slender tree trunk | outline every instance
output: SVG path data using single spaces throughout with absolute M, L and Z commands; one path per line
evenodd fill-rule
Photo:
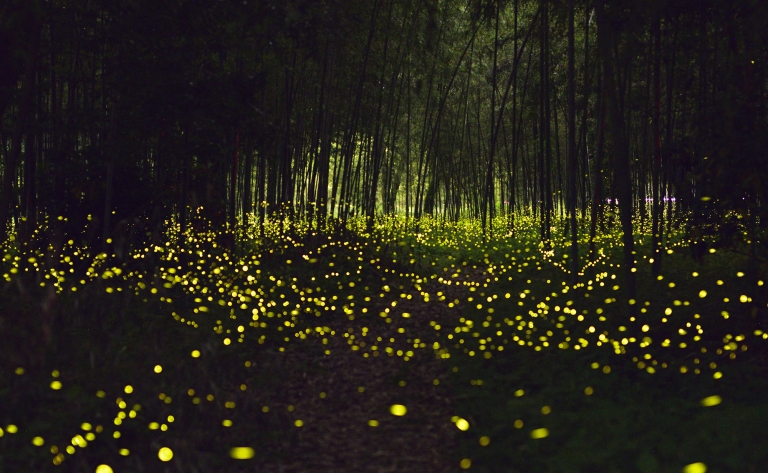
M 406 167 L 405 212 L 405 225 L 408 229 L 408 221 L 410 216 L 411 196 L 411 140 L 412 136 L 411 123 L 411 94 L 411 70 L 412 66 L 409 63 L 408 67 L 407 84 L 407 111 L 406 144 L 406 154 L 405 158 L 406 162 L 405 167 Z
M 25 243 L 30 243 L 30 240 L 36 226 L 36 203 L 37 189 L 36 182 L 37 178 L 36 173 L 36 163 L 40 148 L 39 135 L 37 126 L 33 127 L 29 126 L 26 132 L 24 157 L 22 207 L 24 217 L 19 229 L 20 240 Z M 38 118 L 41 114 L 39 112 L 43 94 L 39 93 L 35 107 L 38 111 Z M 39 92 L 40 90 L 38 73 L 36 74 L 34 88 Z M 39 118 L 32 121 L 38 122 Z
M 517 88 L 517 69 L 513 73 L 512 94 L 513 92 L 512 105 L 512 124 L 511 128 L 512 136 L 512 144 L 511 159 L 509 177 L 509 200 L 507 216 L 508 216 L 508 226 L 511 234 L 514 235 L 515 229 L 515 216 L 516 188 L 515 188 L 517 173 L 518 132 L 517 109 L 518 105 Z M 513 15 L 514 55 L 518 56 L 518 14 L 519 0 L 514 0 L 513 9 Z
M 564 234 L 568 235 L 569 228 L 568 223 L 565 219 L 564 214 L 566 208 L 569 208 L 567 190 L 563 188 L 563 180 L 561 159 L 560 138 L 560 132 L 558 104 L 558 93 L 556 88 L 551 91 L 553 95 L 552 100 L 554 107 L 553 121 L 554 125 L 555 163 L 557 178 L 556 186 L 557 190 L 553 196 L 553 201 L 556 195 L 558 211 L 557 219 L 564 223 Z M 568 139 L 568 130 L 566 124 L 566 143 Z M 554 213 L 554 203 L 553 205 L 553 215 Z
M 541 103 L 540 107 L 541 119 L 540 141 L 541 147 L 541 159 L 539 172 L 540 176 L 540 187 L 542 230 L 542 239 L 546 249 L 550 249 L 551 231 L 551 219 L 553 207 L 551 175 L 552 150 L 551 141 L 551 127 L 550 66 L 549 57 L 550 53 L 549 24 L 549 0 L 542 0 L 542 12 L 541 33 L 542 37 L 541 56 Z
M 654 101 L 653 116 L 654 156 L 652 172 L 652 237 L 651 242 L 652 274 L 655 278 L 661 272 L 661 239 L 660 216 L 662 209 L 662 205 L 660 192 L 661 154 L 661 82 L 660 78 L 661 66 L 661 17 L 654 20 L 653 42 L 654 72 Z
M 491 130 L 491 138 L 489 148 L 488 166 L 486 170 L 484 194 L 483 195 L 482 218 L 482 228 L 483 236 L 486 237 L 486 217 L 490 203 L 492 199 L 493 164 L 496 145 L 496 125 L 494 118 L 496 102 L 497 80 L 497 66 L 498 46 L 499 24 L 499 12 L 500 8 L 499 1 L 496 1 L 495 26 L 493 58 L 491 101 L 490 120 Z
M 597 2 L 598 16 L 598 36 L 604 68 L 606 94 L 608 101 L 608 108 L 611 127 L 611 136 L 614 166 L 615 189 L 618 202 L 622 230 L 624 279 L 625 290 L 629 315 L 633 316 L 636 311 L 636 294 L 632 213 L 632 193 L 628 145 L 625 130 L 623 113 L 620 108 L 614 68 L 614 59 L 611 54 L 610 45 L 615 44 L 618 38 L 613 34 L 611 20 L 607 16 L 601 0 Z
M 238 128 L 235 132 L 234 146 L 230 180 L 229 199 L 229 232 L 236 232 L 237 214 L 237 204 L 236 206 L 239 159 L 240 137 L 240 131 Z
M 666 219 L 666 227 L 667 233 L 671 232 L 672 216 L 672 177 L 673 167 L 671 163 L 671 159 L 670 146 L 671 148 L 674 132 L 674 112 L 675 106 L 674 95 L 676 56 L 678 28 L 678 21 L 674 17 L 670 23 L 672 30 L 671 48 L 670 55 L 667 61 L 666 76 L 667 81 L 666 90 L 666 129 L 664 145 L 664 149 L 662 155 L 662 185 L 664 190 L 663 194 L 666 199 L 667 207 L 665 216 L 662 208 L 660 230 L 664 228 L 664 219 Z M 660 246 L 664 246 L 663 239 Z M 663 253 L 659 251 L 659 256 Z
M 568 188 L 569 196 L 569 221 L 571 232 L 571 259 L 570 263 L 571 273 L 571 285 L 575 285 L 578 280 L 578 270 L 579 266 L 578 255 L 578 234 L 576 214 L 576 175 L 578 170 L 576 150 L 575 100 L 575 49 L 574 26 L 574 0 L 568 0 L 568 142 L 569 176 Z
M 262 131 L 257 140 L 258 162 L 258 215 L 259 235 L 262 239 L 264 236 L 264 231 L 266 215 L 266 187 L 267 179 L 266 162 L 267 146 L 265 135 L 267 134 Z M 262 88 L 261 99 L 262 110 L 264 108 L 265 100 L 265 90 Z M 266 120 L 263 116 L 261 120 L 261 126 L 262 130 L 266 127 Z
M 540 70 L 539 79 L 540 84 L 539 111 L 539 156 L 538 169 L 539 173 L 538 180 L 538 203 L 540 211 L 541 227 L 540 237 L 542 241 L 547 241 L 547 219 L 545 182 L 545 178 L 546 140 L 547 116 L 545 103 L 548 98 L 546 79 L 547 72 L 546 65 L 546 47 L 545 45 L 547 37 L 546 32 L 549 26 L 547 16 L 547 0 L 541 0 L 542 15 L 540 33 L 540 51 L 539 66 Z
M 241 201 L 241 210 L 243 221 L 244 229 L 248 228 L 249 221 L 248 218 L 253 210 L 253 157 L 254 151 L 252 145 L 252 141 L 248 140 L 245 146 L 245 160 L 243 172 L 243 185 Z
M 182 131 L 183 136 L 182 143 L 182 155 L 181 190 L 180 215 L 180 246 L 184 249 L 186 241 L 186 235 L 188 220 L 187 210 L 188 204 L 188 184 L 189 150 L 188 142 L 189 128 L 185 127 Z
M 604 97 L 605 93 L 604 89 L 601 69 L 598 64 L 597 85 L 597 101 L 596 105 L 597 125 L 597 135 L 596 152 L 593 173 L 594 179 L 590 226 L 589 245 L 589 262 L 595 261 L 595 241 L 598 222 L 602 218 L 603 194 L 603 172 L 602 168 L 604 159 L 605 135 L 605 112 Z M 604 230 L 601 224 L 601 231 L 605 231 Z
M 586 213 L 589 197 L 589 157 L 587 142 L 587 120 L 589 107 L 590 87 L 591 83 L 590 78 L 589 49 L 589 29 L 591 6 L 585 10 L 584 35 L 584 52 L 583 93 L 584 107 L 582 116 L 581 131 L 581 146 L 582 168 L 585 175 L 581 182 L 582 195 L 581 204 L 581 213 L 583 217 Z

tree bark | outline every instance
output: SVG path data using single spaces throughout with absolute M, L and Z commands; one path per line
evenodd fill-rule
M 622 231 L 624 279 L 625 293 L 627 300 L 628 315 L 633 316 L 636 311 L 636 290 L 634 256 L 634 247 L 632 213 L 633 207 L 628 143 L 625 133 L 624 118 L 619 102 L 617 86 L 614 69 L 614 61 L 610 49 L 610 44 L 616 44 L 618 38 L 601 0 L 597 2 L 598 23 L 598 37 L 604 68 L 606 94 L 608 103 L 609 121 L 611 125 L 611 138 L 613 151 L 615 191 L 618 202 Z
M 575 49 L 574 26 L 574 0 L 568 0 L 568 143 L 569 177 L 568 187 L 569 197 L 569 224 L 571 231 L 571 259 L 570 263 L 571 275 L 571 285 L 575 285 L 578 280 L 578 270 L 579 266 L 578 255 L 578 234 L 576 214 L 576 181 L 578 169 L 576 151 L 575 101 Z
M 661 17 L 654 21 L 653 41 L 654 71 L 654 102 L 653 115 L 654 157 L 652 171 L 652 235 L 651 242 L 652 274 L 655 278 L 661 272 L 661 239 L 660 216 L 662 209 L 662 205 L 660 192 L 661 154 L 661 83 L 660 79 L 661 65 Z

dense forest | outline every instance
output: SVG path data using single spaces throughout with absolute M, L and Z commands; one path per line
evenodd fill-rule
M 768 256 L 768 4 L 755 0 L 9 0 L 0 4 L 0 239 L 2 243 L 0 341 L 8 350 L 0 356 L 0 470 L 137 471 L 478 471 L 755 472 L 768 459 L 751 420 L 768 419 L 767 405 L 753 397 L 764 389 Z M 339 406 L 305 408 L 330 422 L 338 410 L 346 423 L 329 426 L 331 441 L 291 413 L 311 396 L 306 389 L 337 375 Z M 725 423 L 744 435 L 726 441 L 714 433 L 725 414 L 694 415 L 673 400 L 698 395 L 694 408 L 719 406 L 722 374 L 741 380 Z M 383 397 L 364 406 L 390 405 L 389 417 L 404 421 L 371 433 L 381 420 L 358 420 L 365 378 Z M 547 416 L 558 399 L 572 417 L 519 438 L 525 408 Z M 144 380 L 149 399 L 126 415 L 128 397 L 152 371 L 164 381 Z M 593 403 L 602 391 L 619 393 L 604 404 L 584 406 L 562 393 L 574 386 Z M 604 438 L 591 444 L 575 426 L 598 417 Z M 703 432 L 697 442 L 663 448 L 694 425 Z M 93 432 L 140 420 L 141 424 L 100 441 Z M 108 420 L 101 402 L 116 393 L 121 416 Z M 678 379 L 707 364 L 715 373 L 704 382 Z M 192 398 L 183 414 L 171 410 L 171 398 Z M 319 461 L 319 452 L 344 451 Z M 556 346 L 564 355 L 544 355 Z M 218 438 L 205 448 L 204 435 Z
M 766 90 L 765 9 L 759 1 L 574 2 L 381 0 L 361 2 L 316 1 L 52 2 L 9 2 L 3 7 L 2 96 L 3 189 L 0 220 L 26 240 L 39 221 L 67 215 L 69 229 L 81 229 L 91 215 L 95 238 L 107 238 L 131 218 L 174 219 L 184 231 L 197 207 L 214 224 L 235 233 L 276 214 L 305 218 L 319 229 L 358 214 L 370 219 L 395 212 L 417 220 L 425 214 L 455 221 L 464 216 L 481 219 L 485 227 L 498 215 L 532 214 L 542 221 L 542 238 L 550 238 L 550 223 L 573 213 L 602 227 L 616 215 L 627 234 L 634 216 L 661 238 L 664 227 L 684 225 L 698 244 L 714 233 L 726 238 L 743 226 L 755 241 L 764 229 Z

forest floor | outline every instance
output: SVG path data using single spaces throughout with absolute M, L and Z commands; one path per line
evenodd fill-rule
M 425 226 L 418 232 L 347 233 L 330 236 L 282 236 L 243 245 L 237 254 L 228 253 L 203 235 L 180 252 L 170 244 L 138 249 L 121 262 L 70 245 L 55 255 L 7 249 L 0 312 L 0 471 L 167 472 L 584 472 L 649 473 L 760 472 L 768 460 L 766 378 L 768 351 L 764 286 L 755 274 L 746 275 L 746 257 L 722 251 L 698 262 L 689 258 L 680 239 L 669 242 L 661 279 L 651 278 L 646 238 L 638 234 L 638 316 L 630 320 L 622 300 L 620 250 L 613 235 L 600 240 L 598 260 L 585 266 L 579 285 L 569 288 L 564 246 L 546 252 L 525 229 L 484 242 L 475 228 Z

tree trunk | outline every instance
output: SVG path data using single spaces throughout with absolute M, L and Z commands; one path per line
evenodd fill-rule
M 594 179 L 590 226 L 589 247 L 589 254 L 588 258 L 590 262 L 595 261 L 595 240 L 598 221 L 602 219 L 603 193 L 603 180 L 602 167 L 604 158 L 605 114 L 604 95 L 605 95 L 601 70 L 600 65 L 598 65 L 597 84 L 597 101 L 596 105 L 597 125 L 597 138 L 595 158 L 593 173 Z M 601 224 L 601 231 L 605 231 L 604 230 Z
M 237 195 L 238 169 L 239 165 L 240 131 L 238 128 L 235 133 L 233 156 L 231 170 L 229 196 L 229 232 L 236 232 L 237 212 L 237 207 L 236 203 Z
M 578 280 L 578 270 L 579 266 L 578 255 L 578 234 L 576 214 L 576 174 L 578 170 L 576 151 L 575 101 L 575 49 L 574 26 L 574 0 L 568 0 L 568 124 L 568 143 L 569 177 L 568 187 L 569 197 L 569 224 L 571 231 L 571 259 L 570 263 L 571 273 L 571 285 L 575 285 Z
M 484 239 L 486 235 L 486 223 L 488 208 L 492 199 L 493 166 L 496 144 L 496 124 L 494 120 L 497 84 L 497 66 L 498 46 L 499 24 L 499 12 L 500 8 L 499 1 L 496 1 L 495 24 L 492 79 L 490 120 L 491 130 L 491 138 L 489 148 L 488 166 L 486 170 L 484 191 L 483 195 L 482 218 L 482 231 Z M 490 225 L 492 228 L 492 221 Z
M 628 312 L 631 317 L 636 313 L 636 293 L 632 213 L 633 207 L 628 144 L 626 139 L 623 113 L 620 108 L 613 58 L 610 49 L 610 44 L 617 44 L 618 37 L 612 29 L 613 27 L 601 1 L 597 2 L 598 17 L 598 37 L 604 69 L 606 94 L 608 103 L 609 121 L 611 125 L 611 136 L 614 166 L 615 193 L 618 203 L 622 229 L 624 281 Z
M 653 40 L 654 72 L 654 104 L 653 115 L 654 157 L 652 171 L 652 225 L 651 254 L 652 262 L 651 270 L 654 277 L 658 276 L 661 270 L 661 239 L 660 216 L 662 209 L 660 190 L 661 157 L 661 91 L 660 82 L 661 62 L 661 20 L 659 16 L 654 22 Z

